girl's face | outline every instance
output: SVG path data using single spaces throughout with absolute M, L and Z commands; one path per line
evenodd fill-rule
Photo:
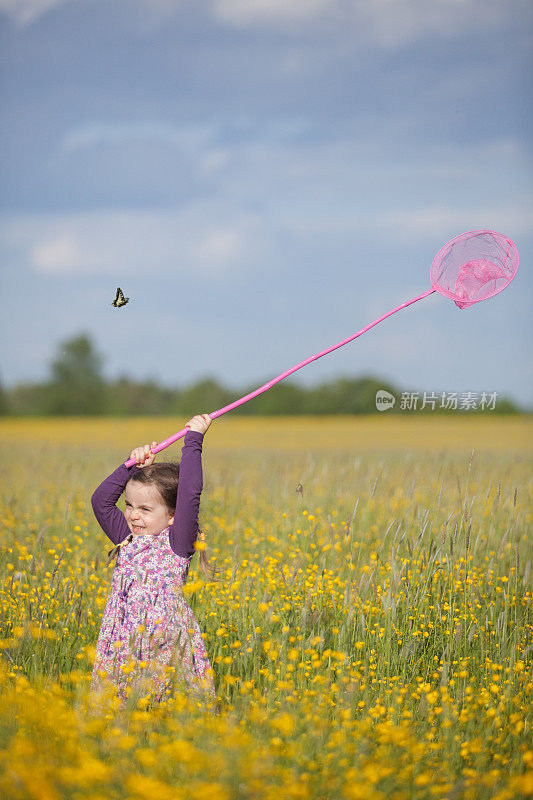
M 174 522 L 174 515 L 170 513 L 163 501 L 159 492 L 153 484 L 142 484 L 130 480 L 125 487 L 125 517 L 131 532 L 135 535 L 156 535 Z

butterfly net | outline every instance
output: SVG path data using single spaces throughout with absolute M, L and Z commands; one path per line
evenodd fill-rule
M 518 266 L 518 251 L 512 240 L 502 234 L 488 230 L 480 230 L 462 234 L 448 242 L 437 254 L 432 264 L 430 275 L 432 285 L 435 290 L 454 301 L 458 307 L 462 309 L 489 298 L 502 291 L 515 276 Z

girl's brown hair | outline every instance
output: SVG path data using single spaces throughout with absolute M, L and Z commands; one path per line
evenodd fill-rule
M 176 509 L 176 502 L 179 474 L 179 464 L 174 462 L 163 462 L 161 463 L 155 463 L 143 468 L 134 474 L 129 480 L 146 485 L 151 485 L 155 486 L 170 514 L 174 514 Z M 201 549 L 199 553 L 200 561 L 200 565 L 204 573 L 209 579 L 214 581 L 219 580 L 215 577 L 217 570 L 213 567 L 211 567 L 207 558 L 205 550 Z M 198 531 L 200 541 L 205 542 L 205 534 L 199 528 Z

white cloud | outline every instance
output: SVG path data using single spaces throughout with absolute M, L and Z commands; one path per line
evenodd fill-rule
M 229 152 L 222 148 L 214 148 L 203 155 L 199 161 L 199 173 L 205 177 L 210 177 L 226 167 L 229 163 L 230 159 Z
M 0 10 L 7 14 L 19 25 L 29 25 L 56 7 L 70 3 L 82 1 L 80 0 L 0 0 Z M 143 13 L 145 20 L 148 24 L 148 28 L 158 26 L 167 22 L 169 18 L 173 17 L 178 10 L 186 4 L 188 0 L 129 0 L 130 7 L 135 2 Z M 113 0 L 110 0 L 109 5 L 113 5 Z
M 188 169 L 195 170 L 199 179 L 210 179 L 226 167 L 229 162 L 229 151 L 215 143 L 219 132 L 214 125 L 191 125 L 175 126 L 159 121 L 140 121 L 124 124 L 98 122 L 88 123 L 70 130 L 64 135 L 59 145 L 60 157 L 79 158 L 84 151 L 97 150 L 105 151 L 106 148 L 115 148 L 123 153 L 128 145 L 138 145 L 146 151 L 161 149 L 166 151 L 175 149 L 171 159 L 182 158 Z
M 309 218 L 294 227 L 291 221 L 286 221 L 287 227 L 296 241 L 314 240 L 320 248 L 324 242 L 344 242 L 343 253 L 353 249 L 354 274 L 359 274 L 359 283 L 371 298 L 373 281 L 380 287 L 380 293 L 367 316 L 367 322 L 431 288 L 430 267 L 437 253 L 448 241 L 462 233 L 475 230 L 488 229 L 502 233 L 512 239 L 523 256 L 527 256 L 527 245 L 531 235 L 531 221 L 533 209 L 532 197 L 527 203 L 510 206 L 479 206 L 463 209 L 452 206 L 414 206 L 371 211 L 358 210 L 343 217 L 323 215 L 319 218 Z M 368 243 L 374 243 L 385 255 L 381 261 L 377 259 Z M 389 282 L 388 299 L 384 302 L 383 287 L 387 288 Z M 359 242 L 367 258 L 361 257 Z M 409 286 L 403 285 L 400 281 L 408 278 Z M 416 254 L 416 258 L 411 258 L 406 254 Z M 530 276 L 523 275 L 527 279 L 530 283 Z M 417 282 L 412 280 L 418 274 Z
M 420 239 L 435 238 L 435 234 L 441 231 L 456 231 L 453 235 L 457 235 L 465 230 L 494 229 L 504 233 L 509 232 L 514 236 L 529 233 L 531 229 L 531 213 L 533 206 L 532 198 L 528 198 L 529 202 L 513 205 L 502 206 L 497 202 L 492 205 L 479 204 L 467 209 L 453 206 L 437 206 L 413 209 L 395 209 L 384 214 L 383 227 L 392 233 L 397 239 L 407 240 L 414 236 Z
M 236 229 L 221 227 L 216 227 L 211 229 L 206 230 L 201 240 L 191 247 L 191 256 L 198 264 L 212 266 L 216 264 L 223 265 L 239 257 L 244 249 L 244 240 L 242 234 Z
M 13 254 L 12 262 L 21 261 L 39 273 L 58 277 L 86 275 L 111 275 L 115 276 L 140 275 L 148 271 L 157 274 L 170 273 L 214 279 L 237 273 L 254 261 L 254 254 L 264 251 L 266 246 L 261 224 L 253 215 L 236 212 L 224 214 L 204 204 L 192 205 L 187 208 L 157 211 L 113 210 L 62 215 L 6 216 L 0 223 L 0 248 Z
M 130 142 L 139 142 L 145 144 L 157 144 L 170 145 L 184 151 L 197 151 L 208 146 L 212 140 L 215 132 L 213 128 L 207 125 L 187 126 L 177 127 L 157 121 L 144 121 L 125 124 L 116 124 L 104 122 L 95 122 L 70 130 L 64 137 L 61 143 L 61 150 L 70 153 L 103 145 L 123 145 Z
M 533 205 L 533 198 L 524 198 L 524 202 L 513 205 L 477 205 L 464 208 L 453 206 L 428 206 L 392 208 L 380 210 L 367 210 L 355 209 L 350 213 L 321 213 L 318 217 L 302 214 L 297 218 L 286 219 L 286 227 L 302 237 L 311 233 L 326 235 L 330 234 L 371 232 L 373 236 L 384 235 L 397 242 L 405 243 L 415 238 L 419 241 L 438 241 L 439 234 L 446 236 L 451 231 L 455 236 L 464 231 L 490 228 L 511 235 L 530 234 Z
M 266 23 L 281 24 L 298 22 L 315 18 L 325 11 L 330 10 L 337 4 L 334 0 L 214 0 L 213 7 L 215 15 L 221 20 L 236 26 L 243 27 L 250 25 Z
M 31 249 L 29 259 L 31 264 L 39 271 L 50 274 L 68 274 L 83 269 L 84 263 L 83 256 L 78 243 L 72 234 L 61 234 L 43 239 Z
M 527 171 L 524 153 L 514 140 L 491 141 L 484 146 L 428 148 L 425 152 L 403 153 L 402 163 L 381 144 L 347 140 L 307 144 L 251 143 L 239 146 L 239 151 L 214 148 L 198 155 L 198 168 L 208 174 L 224 169 L 224 178 L 213 185 L 209 196 L 190 201 L 186 206 L 159 210 L 116 209 L 59 215 L 12 216 L 0 225 L 4 254 L 10 252 L 13 265 L 18 258 L 40 273 L 50 275 L 116 275 L 141 274 L 148 269 L 160 274 L 172 272 L 218 278 L 260 268 L 270 259 L 277 269 L 310 257 L 317 250 L 326 252 L 329 243 L 345 249 L 370 240 L 400 244 L 426 243 L 436 250 L 454 235 L 477 228 L 492 228 L 515 238 L 529 235 L 532 198 L 513 176 Z M 491 194 L 497 178 L 500 193 Z M 511 180 L 505 185 L 505 170 Z M 493 164 L 501 165 L 495 173 Z
M 375 41 L 385 47 L 401 45 L 414 41 L 428 35 L 435 35 L 439 37 L 453 37 L 469 31 L 492 28 L 505 21 L 510 12 L 510 6 L 523 5 L 522 0 L 513 3 L 505 0 L 430 0 L 370 0 L 354 0 L 350 5 L 354 16 L 366 22 L 370 36 Z
M 441 37 L 454 37 L 465 32 L 493 28 L 509 19 L 509 15 L 519 16 L 522 10 L 527 14 L 527 0 L 254 0 L 212 0 L 213 12 L 219 20 L 237 27 L 260 26 L 283 30 L 292 30 L 306 23 L 311 24 L 316 22 L 351 29 L 358 40 L 364 38 L 385 47 L 392 47 L 405 44 L 429 35 Z
M 54 8 L 68 2 L 73 2 L 73 0 L 0 0 L 0 11 L 2 11 L 12 18 L 18 25 L 26 25 L 30 24 L 38 18 Z
M 131 0 L 123 6 L 128 9 L 127 25 L 141 23 L 143 30 L 148 33 L 159 28 L 194 6 L 204 6 L 213 18 L 224 25 L 241 28 L 256 27 L 283 32 L 301 32 L 304 26 L 325 25 L 330 30 L 344 30 L 352 36 L 354 44 L 362 41 L 385 48 L 400 46 L 431 36 L 452 38 L 463 34 L 486 30 L 527 18 L 530 0 Z M 21 25 L 27 25 L 57 7 L 82 0 L 0 0 L 0 9 Z M 109 5 L 114 6 L 114 0 L 110 0 Z

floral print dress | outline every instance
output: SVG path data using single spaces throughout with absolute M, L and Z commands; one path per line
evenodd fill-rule
M 104 612 L 92 674 L 91 691 L 103 690 L 108 680 L 115 686 L 123 706 L 134 686 L 150 694 L 160 701 L 179 682 L 187 692 L 212 701 L 216 699 L 212 670 L 197 621 L 182 592 L 189 571 L 190 559 L 175 554 L 169 544 L 169 528 L 156 535 L 129 535 L 121 545 L 113 574 L 110 594 Z

